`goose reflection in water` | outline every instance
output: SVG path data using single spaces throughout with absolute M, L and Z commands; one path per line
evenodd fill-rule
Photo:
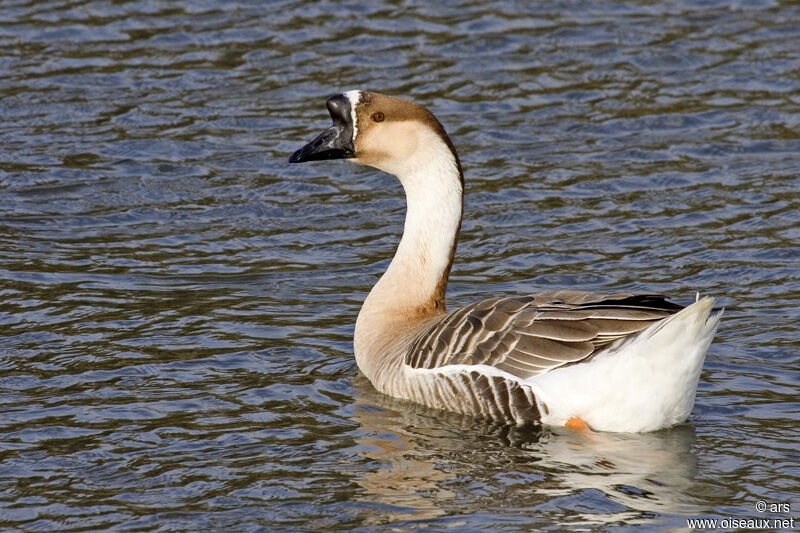
M 694 484 L 696 457 L 691 451 L 695 438 L 694 428 L 688 424 L 650 434 L 622 434 L 604 433 L 583 436 L 570 431 L 500 425 L 456 414 L 430 409 L 377 393 L 361 374 L 353 383 L 361 399 L 354 416 L 363 434 L 355 439 L 363 449 L 360 453 L 378 464 L 373 470 L 365 472 L 358 482 L 365 491 L 356 498 L 377 506 L 368 523 L 377 524 L 401 521 L 428 521 L 449 515 L 469 501 L 475 512 L 502 509 L 533 526 L 541 519 L 537 510 L 549 510 L 542 515 L 552 517 L 555 508 L 571 523 L 597 524 L 622 521 L 629 524 L 654 521 L 653 514 L 690 514 L 699 512 L 700 507 L 688 493 Z

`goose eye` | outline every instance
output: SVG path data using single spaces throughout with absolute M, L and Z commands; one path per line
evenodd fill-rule
M 385 118 L 384 114 L 381 112 L 376 112 L 371 115 L 371 119 L 375 122 L 382 122 Z

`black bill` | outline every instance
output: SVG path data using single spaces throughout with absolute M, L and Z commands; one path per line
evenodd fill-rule
M 289 163 L 297 163 L 309 161 L 351 158 L 355 157 L 355 151 L 353 141 L 354 126 L 352 118 L 350 101 L 343 93 L 329 97 L 326 101 L 326 105 L 333 120 L 333 125 L 324 131 L 310 142 L 292 154 L 289 159 Z

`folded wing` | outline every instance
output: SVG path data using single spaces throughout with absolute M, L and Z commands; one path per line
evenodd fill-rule
M 486 365 L 507 372 L 524 380 L 565 365 L 586 361 L 615 340 L 635 335 L 652 324 L 680 310 L 682 306 L 669 302 L 661 295 L 628 293 L 602 294 L 563 290 L 518 297 L 495 298 L 475 303 L 449 313 L 414 340 L 405 360 L 406 364 L 416 369 L 435 369 L 453 365 Z

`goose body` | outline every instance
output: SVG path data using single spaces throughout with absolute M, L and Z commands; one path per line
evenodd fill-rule
M 462 220 L 464 178 L 456 150 L 440 123 L 427 109 L 411 101 L 366 91 L 351 91 L 326 100 L 334 124 L 290 157 L 290 162 L 343 158 L 388 172 L 400 179 L 408 203 L 403 236 L 390 266 L 366 298 L 355 324 L 354 351 L 358 366 L 379 392 L 432 407 L 514 423 L 538 423 L 562 425 L 577 417 L 593 430 L 629 432 L 653 431 L 685 421 L 690 414 L 705 354 L 714 336 L 721 313 L 711 316 L 714 298 L 703 298 L 684 308 L 659 295 L 630 293 L 602 294 L 568 290 L 484 300 L 447 313 L 444 296 Z

